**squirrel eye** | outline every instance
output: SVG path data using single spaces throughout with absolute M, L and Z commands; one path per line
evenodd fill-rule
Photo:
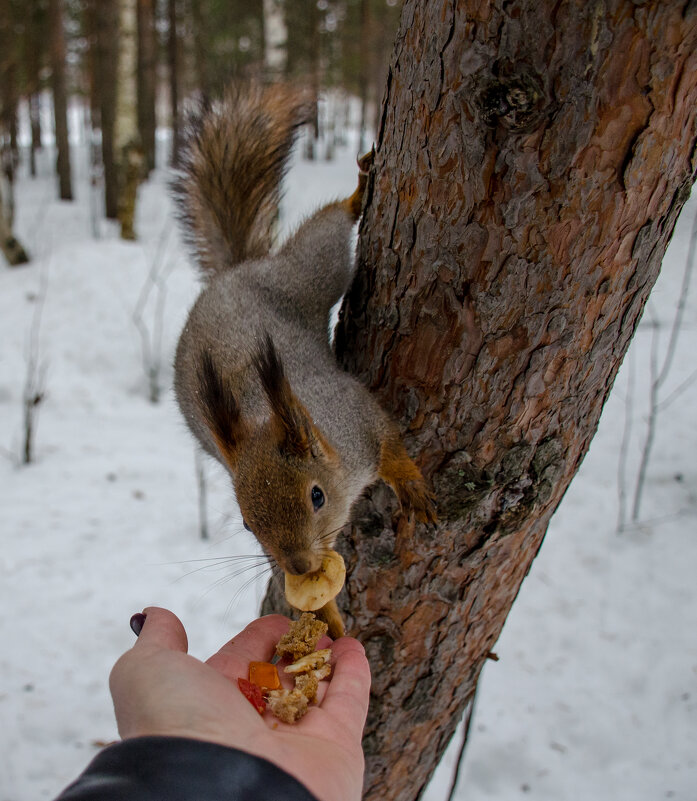
M 325 498 L 323 491 L 317 486 L 313 486 L 311 493 L 311 497 L 313 505 L 315 511 L 319 510 L 324 504 Z
M 243 519 L 243 526 L 247 531 L 251 533 L 251 529 L 247 523 L 246 520 Z

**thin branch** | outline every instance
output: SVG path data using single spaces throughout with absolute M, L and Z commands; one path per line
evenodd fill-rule
M 173 265 L 169 264 L 161 267 L 167 250 L 172 230 L 172 221 L 169 217 L 162 227 L 151 266 L 140 293 L 132 318 L 141 338 L 143 368 L 149 383 L 150 400 L 154 403 L 158 402 L 160 391 L 159 378 L 161 366 L 161 352 L 162 330 L 166 292 L 165 283 Z M 144 311 L 153 287 L 157 287 L 158 295 L 154 317 L 152 334 L 144 319 Z
M 654 318 L 652 330 L 650 365 L 649 412 L 646 437 L 642 451 L 640 463 L 635 490 L 632 511 L 632 521 L 636 522 L 639 517 L 644 485 L 650 456 L 654 441 L 657 419 L 656 409 L 658 401 L 658 384 L 657 380 L 658 370 L 659 323 Z
M 649 396 L 649 413 L 647 434 L 642 453 L 635 491 L 632 513 L 632 521 L 636 522 L 639 516 L 646 474 L 654 441 L 658 415 L 660 411 L 659 394 L 661 388 L 668 376 L 672 365 L 681 328 L 690 287 L 691 277 L 697 257 L 697 214 L 693 221 L 682 283 L 668 344 L 662 365 L 659 371 L 657 364 L 658 332 L 658 322 L 653 319 L 653 327 L 651 361 L 651 374 Z
M 626 524 L 624 531 L 629 532 L 638 530 L 643 526 L 654 526 L 659 525 L 685 517 L 689 517 L 695 512 L 688 507 L 679 510 L 673 513 L 655 517 L 633 523 Z
M 461 744 L 459 749 L 455 767 L 453 774 L 449 791 L 446 801 L 454 801 L 455 793 L 459 779 L 462 764 L 468 738 L 475 705 L 477 688 L 476 686 L 469 704 L 465 711 L 464 718 L 464 724 Z
M 40 276 L 40 284 L 29 334 L 29 340 L 27 352 L 27 366 L 23 391 L 24 431 L 23 464 L 30 464 L 33 460 L 33 449 L 39 406 L 44 398 L 46 365 L 40 362 L 40 336 L 41 324 L 48 288 L 48 263 L 44 263 Z
M 630 349 L 629 356 L 627 387 L 627 393 L 625 401 L 625 417 L 618 466 L 618 517 L 616 531 L 620 534 L 624 529 L 626 524 L 627 508 L 627 495 L 626 488 L 628 455 L 631 438 L 634 403 L 635 365 L 634 349 Z
M 689 243 L 688 251 L 681 289 L 667 349 L 662 368 L 656 380 L 659 389 L 662 386 L 668 375 L 674 358 L 676 347 L 682 324 L 693 270 L 696 259 L 697 249 L 697 213 L 693 221 Z
M 658 404 L 657 409 L 659 411 L 663 411 L 669 407 L 675 401 L 697 381 L 697 370 L 694 370 L 670 395 Z

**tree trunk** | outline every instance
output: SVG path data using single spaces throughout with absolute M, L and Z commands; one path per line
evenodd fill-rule
M 267 80 L 277 80 L 285 74 L 287 63 L 287 28 L 285 16 L 285 0 L 263 0 L 264 46 L 264 67 Z
M 138 56 L 137 81 L 138 87 L 138 127 L 145 160 L 145 165 L 148 173 L 155 168 L 156 109 L 155 105 L 156 91 L 156 54 L 155 31 L 155 7 L 154 0 L 137 0 Z
M 362 52 L 363 57 L 359 57 L 358 77 L 360 104 L 360 122 L 359 145 L 359 154 L 365 153 L 368 148 L 366 143 L 368 126 L 368 97 L 369 75 L 368 58 L 364 57 Z M 360 0 L 359 11 L 359 20 L 361 41 L 364 42 L 368 41 L 370 26 L 370 9 L 369 0 Z M 372 135 L 369 140 L 372 141 Z
M 24 41 L 24 64 L 26 79 L 25 90 L 28 101 L 31 141 L 29 153 L 30 173 L 32 177 L 36 176 L 36 153 L 41 147 L 40 91 L 41 87 L 40 77 L 41 67 L 41 45 L 45 35 L 44 18 L 38 0 L 32 0 L 27 5 L 25 18 Z
M 136 238 L 134 225 L 137 189 L 142 177 L 144 164 L 144 155 L 140 141 L 138 125 L 138 88 L 137 83 L 138 59 L 137 0 L 119 0 L 119 47 L 117 73 L 117 94 L 114 142 L 118 168 L 119 191 L 118 208 L 118 217 L 121 227 L 121 238 L 131 240 Z
M 17 93 L 17 67 L 19 52 L 16 25 L 16 14 L 10 0 L 0 0 L 0 123 L 8 140 L 3 146 L 12 157 L 3 164 L 9 180 L 13 180 L 14 169 L 18 160 L 17 119 L 18 98 Z
M 380 483 L 357 506 L 343 546 L 348 568 L 347 588 L 339 598 L 351 631 L 364 643 L 373 668 L 372 703 L 365 735 L 366 799 L 412 801 L 420 796 L 474 693 L 478 676 L 544 537 L 550 519 L 589 447 L 602 409 L 656 277 L 675 222 L 697 174 L 697 5 L 693 2 L 644 4 L 619 0 L 603 5 L 553 0 L 406 1 L 389 73 L 372 179 L 360 235 L 358 274 L 343 308 L 337 339 L 339 360 L 370 387 L 401 422 L 407 445 L 436 492 L 440 522 L 431 530 L 401 518 L 392 492 Z
M 314 160 L 318 155 L 320 132 L 319 109 L 320 81 L 320 71 L 321 65 L 319 19 L 317 3 L 310 1 L 307 7 L 307 16 L 310 34 L 309 39 L 310 46 L 309 50 L 308 81 L 314 100 L 314 112 L 307 135 L 304 154 L 308 160 Z
M 118 8 L 116 0 L 89 0 L 89 10 L 94 27 L 94 35 L 91 40 L 92 53 L 90 61 L 92 70 L 91 80 L 93 125 L 97 125 L 101 132 L 101 144 L 105 198 L 105 212 L 108 219 L 116 219 L 118 215 L 118 178 L 114 145 L 116 106 L 116 82 L 114 78 L 114 68 L 118 58 Z
M 167 46 L 169 73 L 170 100 L 172 135 L 171 164 L 176 165 L 178 159 L 180 144 L 179 117 L 179 69 L 177 21 L 177 5 L 176 0 L 168 0 L 168 16 L 169 26 Z
M 20 243 L 13 234 L 11 220 L 11 213 L 8 207 L 8 199 L 5 198 L 3 190 L 3 182 L 0 178 L 0 248 L 10 266 L 17 266 L 28 262 L 29 259 L 26 252 Z
M 52 84 L 54 107 L 55 132 L 57 153 L 57 169 L 59 181 L 59 195 L 62 200 L 73 200 L 71 176 L 67 115 L 67 93 L 65 69 L 65 42 L 63 16 L 63 0 L 49 0 L 49 22 L 51 42 L 51 56 Z
M 193 30 L 193 44 L 197 85 L 204 98 L 211 97 L 211 81 L 207 46 L 210 42 L 208 30 L 201 6 L 203 0 L 190 0 L 191 23 Z

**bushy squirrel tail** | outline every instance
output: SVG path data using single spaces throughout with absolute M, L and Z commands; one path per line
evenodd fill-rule
M 247 259 L 262 257 L 268 253 L 272 244 L 273 224 L 277 213 L 282 179 L 285 173 L 297 129 L 311 118 L 312 108 L 307 95 L 283 85 L 262 86 L 235 84 L 227 89 L 221 101 L 214 103 L 203 102 L 197 111 L 190 115 L 179 165 L 179 174 L 172 187 L 187 237 L 205 275 L 219 273 Z

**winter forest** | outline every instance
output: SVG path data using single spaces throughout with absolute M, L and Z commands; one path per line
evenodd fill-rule
M 128 618 L 148 604 L 171 608 L 187 626 L 190 653 L 203 660 L 264 610 L 278 609 L 269 561 L 243 523 L 227 472 L 196 447 L 173 397 L 173 362 L 177 339 L 201 286 L 170 196 L 190 110 L 237 80 L 302 86 L 313 100 L 313 119 L 299 133 L 276 218 L 279 242 L 322 204 L 352 194 L 357 180 L 356 158 L 375 145 L 376 156 L 357 241 L 357 280 L 334 315 L 336 358 L 367 385 L 400 424 L 408 449 L 434 490 L 440 519 L 433 529 L 400 517 L 392 493 L 379 483 L 361 499 L 339 545 L 350 575 L 341 596 L 350 633 L 364 643 L 374 674 L 365 740 L 367 801 L 514 801 L 695 801 L 697 795 L 697 388 L 696 331 L 697 200 L 689 195 L 697 173 L 697 12 L 692 4 L 472 0 L 0 0 L 0 801 L 53 799 L 117 733 L 107 681 L 112 664 L 133 642 Z

